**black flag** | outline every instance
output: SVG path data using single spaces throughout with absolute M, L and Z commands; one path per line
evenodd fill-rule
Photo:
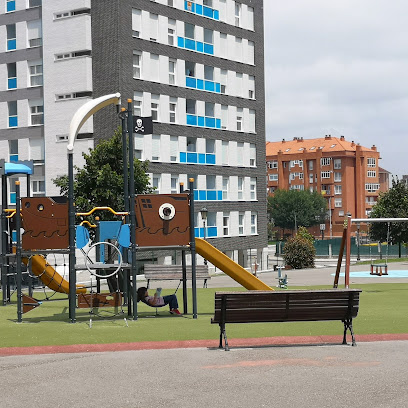
M 147 117 L 133 116 L 133 133 L 140 134 L 153 134 L 153 126 L 152 117 Z

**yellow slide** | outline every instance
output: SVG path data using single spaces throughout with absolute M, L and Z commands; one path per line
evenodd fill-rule
M 62 277 L 51 265 L 49 265 L 44 257 L 40 255 L 35 255 L 31 257 L 31 269 L 34 274 L 47 286 L 54 291 L 62 293 L 69 294 L 69 282 Z M 76 294 L 86 293 L 87 289 L 81 285 L 77 285 Z M 21 259 L 25 265 L 28 265 L 30 259 L 26 258 Z
M 196 252 L 206 259 L 244 287 L 249 290 L 274 290 L 231 259 L 206 241 L 199 238 L 195 238 Z

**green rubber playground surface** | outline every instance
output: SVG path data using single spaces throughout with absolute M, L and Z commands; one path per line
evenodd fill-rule
M 68 323 L 68 299 L 45 301 L 37 308 L 23 315 L 23 323 L 17 323 L 17 308 L 15 302 L 5 306 L 0 306 L 0 347 L 18 347 L 56 345 L 120 343 L 150 341 L 166 341 L 219 339 L 219 327 L 210 323 L 214 308 L 214 291 L 241 290 L 236 288 L 204 289 L 199 288 L 197 292 L 198 308 L 198 319 L 193 319 L 192 315 L 191 292 L 189 292 L 189 314 L 179 317 L 169 315 L 167 307 L 158 310 L 159 314 L 155 316 L 156 310 L 141 303 L 138 304 L 139 316 L 138 321 L 128 320 L 127 326 L 122 314 L 112 315 L 113 308 L 100 310 L 101 316 L 94 316 L 90 328 L 89 309 L 77 309 L 77 323 Z M 353 325 L 356 336 L 366 334 L 408 333 L 408 284 L 383 283 L 353 285 L 350 287 L 362 289 L 359 314 Z M 343 326 L 342 322 L 317 322 L 234 324 L 228 325 L 228 338 L 247 338 L 285 336 L 304 336 L 337 335 L 341 338 L 343 333 Z M 290 288 L 291 289 L 326 289 L 331 287 L 325 286 Z M 33 296 L 40 300 L 45 296 L 39 291 Z M 180 289 L 177 293 L 180 305 L 182 302 L 182 292 Z M 171 294 L 171 290 L 163 290 L 163 294 Z

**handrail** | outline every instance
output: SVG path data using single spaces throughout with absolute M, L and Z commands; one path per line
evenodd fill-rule
M 114 211 L 111 207 L 94 207 L 92 210 L 86 213 L 76 213 L 76 216 L 88 216 L 94 213 L 95 211 L 100 210 L 107 210 L 114 214 L 115 215 L 124 216 L 129 215 L 129 212 L 118 212 Z
M 80 225 L 81 227 L 83 224 L 87 224 L 90 228 L 95 228 L 98 226 L 94 224 L 91 224 L 89 221 L 85 220 L 81 222 Z

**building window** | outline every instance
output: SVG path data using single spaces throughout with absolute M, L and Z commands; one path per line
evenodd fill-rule
M 257 199 L 256 194 L 256 178 L 251 178 L 250 181 L 250 198 L 251 200 L 255 200 Z
M 342 198 L 335 198 L 334 203 L 335 203 L 335 207 L 337 208 L 341 208 L 342 206 Z
M 335 185 L 334 187 L 334 191 L 335 195 L 341 195 L 342 193 L 342 186 L 340 185 Z
M 54 20 L 58 20 L 64 18 L 76 16 L 81 15 L 87 15 L 91 14 L 91 9 L 89 8 L 80 8 L 82 9 L 78 9 L 67 12 L 59 13 L 54 14 Z
M 43 180 L 33 180 L 31 184 L 31 189 L 34 196 L 38 196 L 45 195 L 45 181 Z
M 224 94 L 226 93 L 227 79 L 227 70 L 221 70 L 220 75 L 220 93 Z
M 367 173 L 367 177 L 370 178 L 376 178 L 376 171 L 374 170 L 368 170 Z
M 257 213 L 255 212 L 251 212 L 251 234 L 253 235 L 257 234 Z
M 17 82 L 16 63 L 14 62 L 12 63 L 8 63 L 7 66 L 7 75 L 8 79 L 7 84 L 7 89 L 16 89 L 17 87 Z
M 178 158 L 179 151 L 178 140 L 178 136 L 170 136 L 170 161 L 172 162 L 176 162 Z
M 214 103 L 206 102 L 205 103 L 205 116 L 208 117 L 214 117 L 214 113 L 215 105 Z
M 17 127 L 18 125 L 17 105 L 17 101 L 10 101 L 6 104 L 8 104 L 8 127 Z
M 195 38 L 195 27 L 193 24 L 185 23 L 184 26 L 185 34 L 185 38 L 186 38 L 194 40 Z
M 205 65 L 204 68 L 204 79 L 211 81 L 215 80 L 214 79 L 214 67 Z
M 66 94 L 60 94 L 56 95 L 56 101 L 60 101 L 73 99 L 84 98 L 92 97 L 92 91 L 84 91 L 82 92 L 78 92 Z
M 141 160 L 143 159 L 144 138 L 144 135 L 137 134 L 135 135 L 134 144 L 134 155 L 136 159 Z
M 175 35 L 176 25 L 176 21 L 172 19 L 169 19 L 168 22 L 168 44 L 171 45 L 175 45 Z
M 341 159 L 335 159 L 333 160 L 334 164 L 334 169 L 341 169 Z
M 29 62 L 29 67 L 30 85 L 31 87 L 38 86 L 42 86 L 43 84 L 43 67 L 41 61 L 37 61 L 39 62 Z
M 178 181 L 179 177 L 178 175 L 171 175 L 171 194 L 176 194 L 180 191 L 178 189 L 179 183 Z
M 42 0 L 28 0 L 28 8 L 38 7 L 42 5 Z
M 76 58 L 88 56 L 91 56 L 92 53 L 91 50 L 81 50 L 79 51 L 69 52 L 67 53 L 55 54 L 54 58 L 57 62 L 58 61 L 66 59 Z
M 227 141 L 222 141 L 222 165 L 229 165 L 229 154 L 228 156 L 229 142 Z
M 41 20 L 34 20 L 32 21 L 28 21 L 27 24 L 28 46 L 29 48 L 38 47 L 42 45 L 42 27 Z
M 331 172 L 329 171 L 322 171 L 321 173 L 321 177 L 322 179 L 326 178 L 330 178 L 331 176 Z
M 226 130 L 228 127 L 228 106 L 226 105 L 221 105 L 221 129 Z
M 235 26 L 240 27 L 241 13 L 241 4 L 235 1 Z
M 160 193 L 161 175 L 159 174 L 152 174 L 152 186 L 154 189 L 153 193 L 158 194 Z
M 250 167 L 255 167 L 256 165 L 256 145 L 254 144 L 250 144 Z
M 376 183 L 366 183 L 365 186 L 365 190 L 368 192 L 376 192 L 378 189 L 379 191 L 380 185 Z
M 156 42 L 158 38 L 158 15 L 156 14 L 150 13 L 150 41 L 152 41 Z
M 277 160 L 273 160 L 268 163 L 268 167 L 271 169 L 277 169 L 278 167 L 278 162 Z
M 238 177 L 238 191 L 237 189 L 238 195 L 238 200 L 243 200 L 244 196 L 244 178 L 242 177 Z
M 12 140 L 9 140 L 9 159 L 11 162 L 20 160 L 19 159 L 18 140 L 16 139 Z
M 16 0 L 6 0 L 6 13 L 12 12 L 16 10 L 15 1 Z
M 7 51 L 16 50 L 16 24 L 6 25 L 7 39 Z
M 254 9 L 251 7 L 249 7 L 247 8 L 248 12 L 248 27 L 250 30 L 254 30 Z
M 334 172 L 334 181 L 337 182 L 341 182 L 342 176 L 341 172 Z
M 205 27 L 204 32 L 204 42 L 208 44 L 213 44 L 213 30 L 207 29 Z
M 169 119 L 170 123 L 176 123 L 176 108 L 177 104 L 176 102 L 176 98 L 170 98 L 169 109 Z
M 140 92 L 135 92 L 134 95 L 133 112 L 134 116 L 141 116 L 142 114 L 142 109 L 141 111 L 142 106 L 142 102 L 143 94 Z
M 249 76 L 249 80 L 248 88 L 249 86 L 249 91 L 248 95 L 249 99 L 255 99 L 255 77 L 253 76 Z
M 195 77 L 195 62 L 185 61 L 185 75 L 188 77 Z
M 44 123 L 44 111 L 43 102 L 41 101 L 35 102 L 29 101 L 30 109 L 30 118 L 31 126 L 43 125 Z
M 176 72 L 176 60 L 174 59 L 169 59 L 169 84 L 174 85 L 176 82 L 175 78 Z
M 243 166 L 244 150 L 244 144 L 243 142 L 239 142 L 238 144 L 237 142 L 237 166 Z
M 136 38 L 138 38 L 140 37 L 141 25 L 141 10 L 137 9 L 132 9 L 132 36 Z
M 321 166 L 329 166 L 331 163 L 331 158 L 327 157 L 323 157 L 322 159 L 321 157 Z
M 255 110 L 249 109 L 248 114 L 248 131 L 251 132 L 255 133 Z
M 269 174 L 269 181 L 278 181 L 278 174 Z
M 152 135 L 152 161 L 159 161 L 160 159 L 160 139 L 161 139 L 160 135 Z
M 244 235 L 244 229 L 245 213 L 241 212 L 240 211 L 238 218 L 239 223 L 238 224 L 238 231 L 239 235 Z
M 186 113 L 188 114 L 195 115 L 196 113 L 196 102 L 195 100 L 187 99 L 186 102 Z
M 197 139 L 194 137 L 187 137 L 187 151 L 190 152 L 195 152 L 197 151 L 196 146 Z
M 137 51 L 133 51 L 133 78 L 137 79 L 141 78 L 141 64 L 142 56 L 141 52 Z
M 223 236 L 229 236 L 229 220 L 230 216 L 229 213 L 224 212 L 223 215 Z
M 237 131 L 242 131 L 243 119 L 243 108 L 237 108 L 236 125 Z
M 340 218 L 341 217 L 344 217 L 344 210 L 339 210 L 338 214 Z
M 376 158 L 367 158 L 367 167 L 376 167 Z
M 151 112 L 152 120 L 155 121 L 159 121 L 159 95 L 156 95 L 152 94 L 151 97 Z
M 229 198 L 229 177 L 223 177 L 222 182 L 222 199 L 224 200 L 228 200 Z

